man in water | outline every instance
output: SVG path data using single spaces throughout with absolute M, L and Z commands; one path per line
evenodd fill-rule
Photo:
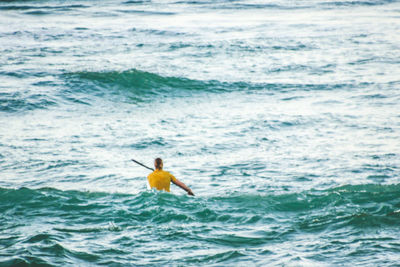
M 190 188 L 188 187 L 182 182 L 177 179 L 171 174 L 168 172 L 163 170 L 163 162 L 161 158 L 156 158 L 154 162 L 155 170 L 147 176 L 148 180 L 148 181 L 151 188 L 155 188 L 158 190 L 164 190 L 168 192 L 170 192 L 170 182 L 171 182 L 180 187 L 188 193 L 188 195 L 194 195 Z

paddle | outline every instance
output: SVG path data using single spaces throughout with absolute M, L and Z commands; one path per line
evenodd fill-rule
M 147 166 L 133 159 L 131 159 L 131 160 L 139 165 L 140 165 L 150 170 L 154 171 L 154 169 Z

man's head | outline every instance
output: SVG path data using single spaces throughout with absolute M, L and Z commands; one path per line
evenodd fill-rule
M 155 168 L 161 170 L 163 167 L 163 162 L 161 158 L 156 158 L 154 162 L 154 164 Z

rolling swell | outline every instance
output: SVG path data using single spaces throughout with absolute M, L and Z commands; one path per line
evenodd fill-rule
M 161 97 L 191 97 L 195 94 L 208 93 L 250 92 L 264 92 L 268 94 L 281 92 L 296 91 L 340 90 L 353 87 L 353 84 L 297 84 L 275 83 L 228 82 L 214 80 L 210 80 L 206 81 L 190 79 L 182 77 L 170 77 L 134 69 L 122 71 L 92 72 L 84 71 L 80 72 L 63 74 L 63 77 L 69 89 L 62 92 L 66 95 L 86 94 L 95 95 L 101 97 L 107 96 L 113 98 L 117 101 L 121 100 L 120 96 L 125 96 L 128 100 L 140 102 L 151 100 L 154 96 Z
M 107 91 L 116 94 L 126 93 L 136 97 L 145 99 L 154 96 L 179 94 L 197 91 L 207 91 L 224 90 L 228 88 L 218 81 L 200 81 L 177 77 L 166 77 L 156 74 L 139 70 L 133 69 L 132 70 L 120 71 L 98 72 L 84 72 L 70 73 L 65 75 L 68 85 L 78 90 L 86 90 L 88 89 L 101 94 Z
M 27 82 L 28 89 L 24 91 L 14 91 L 0 93 L 0 112 L 11 113 L 44 109 L 61 106 L 65 103 L 83 105 L 97 105 L 96 99 L 101 101 L 108 100 L 116 102 L 139 103 L 152 101 L 155 97 L 159 98 L 180 97 L 191 97 L 201 94 L 220 94 L 233 92 L 271 94 L 299 91 L 328 91 L 345 90 L 352 87 L 352 84 L 304 84 L 272 83 L 232 82 L 227 82 L 215 80 L 198 80 L 182 77 L 164 76 L 135 69 L 121 71 L 115 71 L 93 72 L 85 71 L 44 76 L 33 74 L 42 80 L 38 83 L 34 78 L 32 83 Z M 29 77 L 29 73 L 20 77 Z
M 64 191 L 51 188 L 33 189 L 24 188 L 16 189 L 0 188 L 0 211 L 3 215 L 0 221 L 2 236 L 0 245 L 4 255 L 0 265 L 24 264 L 41 264 L 52 266 L 62 263 L 75 264 L 82 260 L 87 263 L 105 264 L 107 258 L 112 257 L 113 261 L 106 264 L 150 264 L 152 247 L 160 245 L 157 251 L 161 262 L 168 260 L 167 256 L 177 249 L 187 256 L 180 256 L 181 261 L 190 265 L 233 261 L 236 258 L 246 259 L 256 251 L 274 255 L 280 252 L 271 252 L 273 244 L 290 240 L 300 240 L 309 234 L 324 236 L 328 228 L 328 234 L 348 235 L 363 232 L 367 235 L 374 229 L 396 230 L 400 216 L 400 184 L 386 185 L 368 184 L 366 185 L 347 185 L 326 190 L 311 190 L 298 193 L 254 195 L 237 193 L 232 195 L 203 197 L 191 197 L 160 192 L 145 191 L 136 195 L 100 192 Z M 366 237 L 376 254 L 380 252 L 379 245 L 388 246 L 395 244 L 395 237 L 382 238 Z M 332 239 L 326 253 L 335 246 L 341 247 L 340 237 Z M 32 228 L 28 235 L 22 235 L 18 229 Z M 174 242 L 174 248 L 164 246 L 166 242 Z M 324 248 L 320 248 L 316 254 L 325 253 Z M 196 257 L 190 256 L 191 251 L 199 253 Z M 209 248 L 201 253 L 200 247 Z M 363 242 L 358 239 L 352 242 Z M 18 257 L 14 256 L 17 251 Z
M 66 73 L 56 76 L 43 77 L 41 82 L 34 82 L 30 85 L 30 89 L 24 91 L 6 92 L 0 93 L 0 112 L 6 112 L 13 113 L 23 111 L 30 111 L 40 109 L 48 109 L 52 107 L 63 105 L 65 102 L 73 104 L 94 105 L 96 101 L 96 97 L 102 100 L 108 99 L 116 102 L 139 103 L 152 101 L 154 97 L 160 98 L 179 97 L 192 97 L 198 94 L 218 94 L 236 92 L 255 92 L 265 94 L 283 93 L 297 91 L 321 91 L 345 90 L 352 87 L 352 84 L 298 84 L 276 83 L 228 82 L 214 80 L 198 80 L 181 77 L 166 76 L 134 69 L 122 71 L 94 72 L 83 71 L 72 73 Z M 52 90 L 51 86 L 61 86 L 61 89 Z M 47 92 L 39 93 L 35 91 L 43 91 L 43 88 L 47 88 Z
M 52 266 L 62 263 L 75 264 L 80 261 L 88 263 L 105 264 L 107 258 L 112 257 L 113 261 L 106 264 L 150 264 L 152 258 L 149 254 L 150 248 L 159 244 L 159 261 L 167 261 L 166 255 L 172 253 L 177 249 L 187 256 L 180 256 L 182 262 L 189 264 L 229 262 L 237 258 L 245 259 L 256 251 L 272 255 L 280 253 L 264 248 L 279 242 L 300 239 L 308 234 L 324 236 L 326 228 L 339 235 L 364 232 L 366 236 L 372 229 L 396 229 L 400 218 L 400 184 L 386 185 L 368 184 L 366 185 L 347 185 L 326 190 L 311 190 L 298 193 L 254 195 L 237 193 L 232 195 L 203 197 L 191 197 L 160 192 L 145 191 L 136 195 L 100 192 L 64 191 L 51 188 L 33 189 L 24 188 L 16 189 L 0 188 L 0 211 L 3 215 L 0 222 L 2 235 L 0 245 L 4 255 L 0 263 L 4 265 L 23 264 L 41 264 Z M 368 239 L 371 245 L 389 245 L 395 243 L 395 238 L 387 238 L 376 240 L 372 237 Z M 327 252 L 334 246 L 341 246 L 340 239 L 331 238 L 332 242 Z M 23 228 L 32 228 L 28 235 L 23 235 L 17 230 Z M 174 242 L 175 248 L 162 246 L 166 242 Z M 195 257 L 189 255 L 192 250 L 199 254 Z M 199 247 L 208 248 L 205 252 L 198 251 Z M 374 246 L 374 251 L 379 254 L 379 246 Z M 324 248 L 320 248 L 317 253 L 324 253 Z M 14 256 L 17 251 L 18 257 Z
M 160 192 L 146 191 L 136 195 L 99 192 L 63 191 L 51 188 L 33 189 L 24 188 L 16 189 L 0 189 L 0 210 L 3 214 L 14 215 L 19 214 L 19 211 L 34 209 L 39 212 L 25 215 L 34 218 L 42 212 L 51 213 L 55 216 L 70 216 L 74 214 L 88 216 L 87 220 L 95 222 L 107 222 L 107 218 L 126 226 L 136 222 L 149 223 L 156 221 L 160 223 L 167 223 L 172 221 L 193 222 L 205 222 L 210 223 L 222 221 L 228 221 L 232 223 L 239 223 L 248 219 L 248 214 L 258 215 L 261 220 L 265 215 L 277 213 L 287 213 L 288 217 L 292 213 L 309 213 L 335 217 L 337 210 L 343 211 L 349 218 L 361 214 L 391 218 L 398 218 L 400 214 L 400 184 L 387 185 L 368 184 L 364 185 L 347 185 L 326 190 L 311 190 L 298 193 L 283 194 L 249 195 L 237 193 L 232 195 L 190 198 L 183 196 Z M 247 214 L 242 214 L 245 209 Z

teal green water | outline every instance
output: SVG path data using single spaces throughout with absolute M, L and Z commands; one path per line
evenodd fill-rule
M 203 265 L 249 263 L 258 265 L 271 264 L 317 264 L 328 261 L 333 265 L 348 265 L 348 259 L 357 258 L 357 263 L 365 262 L 369 263 L 386 264 L 398 260 L 398 224 L 400 217 L 400 186 L 383 186 L 367 184 L 358 186 L 343 186 L 325 190 L 313 190 L 296 193 L 278 194 L 251 194 L 239 193 L 221 196 L 195 198 L 165 193 L 143 192 L 136 195 L 73 191 L 64 191 L 48 188 L 34 190 L 26 188 L 16 189 L 1 189 L 2 235 L 2 256 L 9 258 L 2 264 L 37 264 L 60 265 L 70 264 L 133 265 L 159 264 L 186 265 Z
M 20 1 L 0 1 L 0 266 L 361 266 L 396 266 L 400 261 L 400 238 L 398 228 L 400 221 L 400 117 L 399 113 L 400 61 L 400 1 L 367 1 L 255 1 L 251 0 L 185 1 L 121 1 L 65 0 Z M 191 197 L 172 185 L 170 193 L 147 190 L 147 170 L 131 162 L 132 158 L 151 166 L 155 157 L 164 158 L 164 167 L 191 188 L 197 196 Z

